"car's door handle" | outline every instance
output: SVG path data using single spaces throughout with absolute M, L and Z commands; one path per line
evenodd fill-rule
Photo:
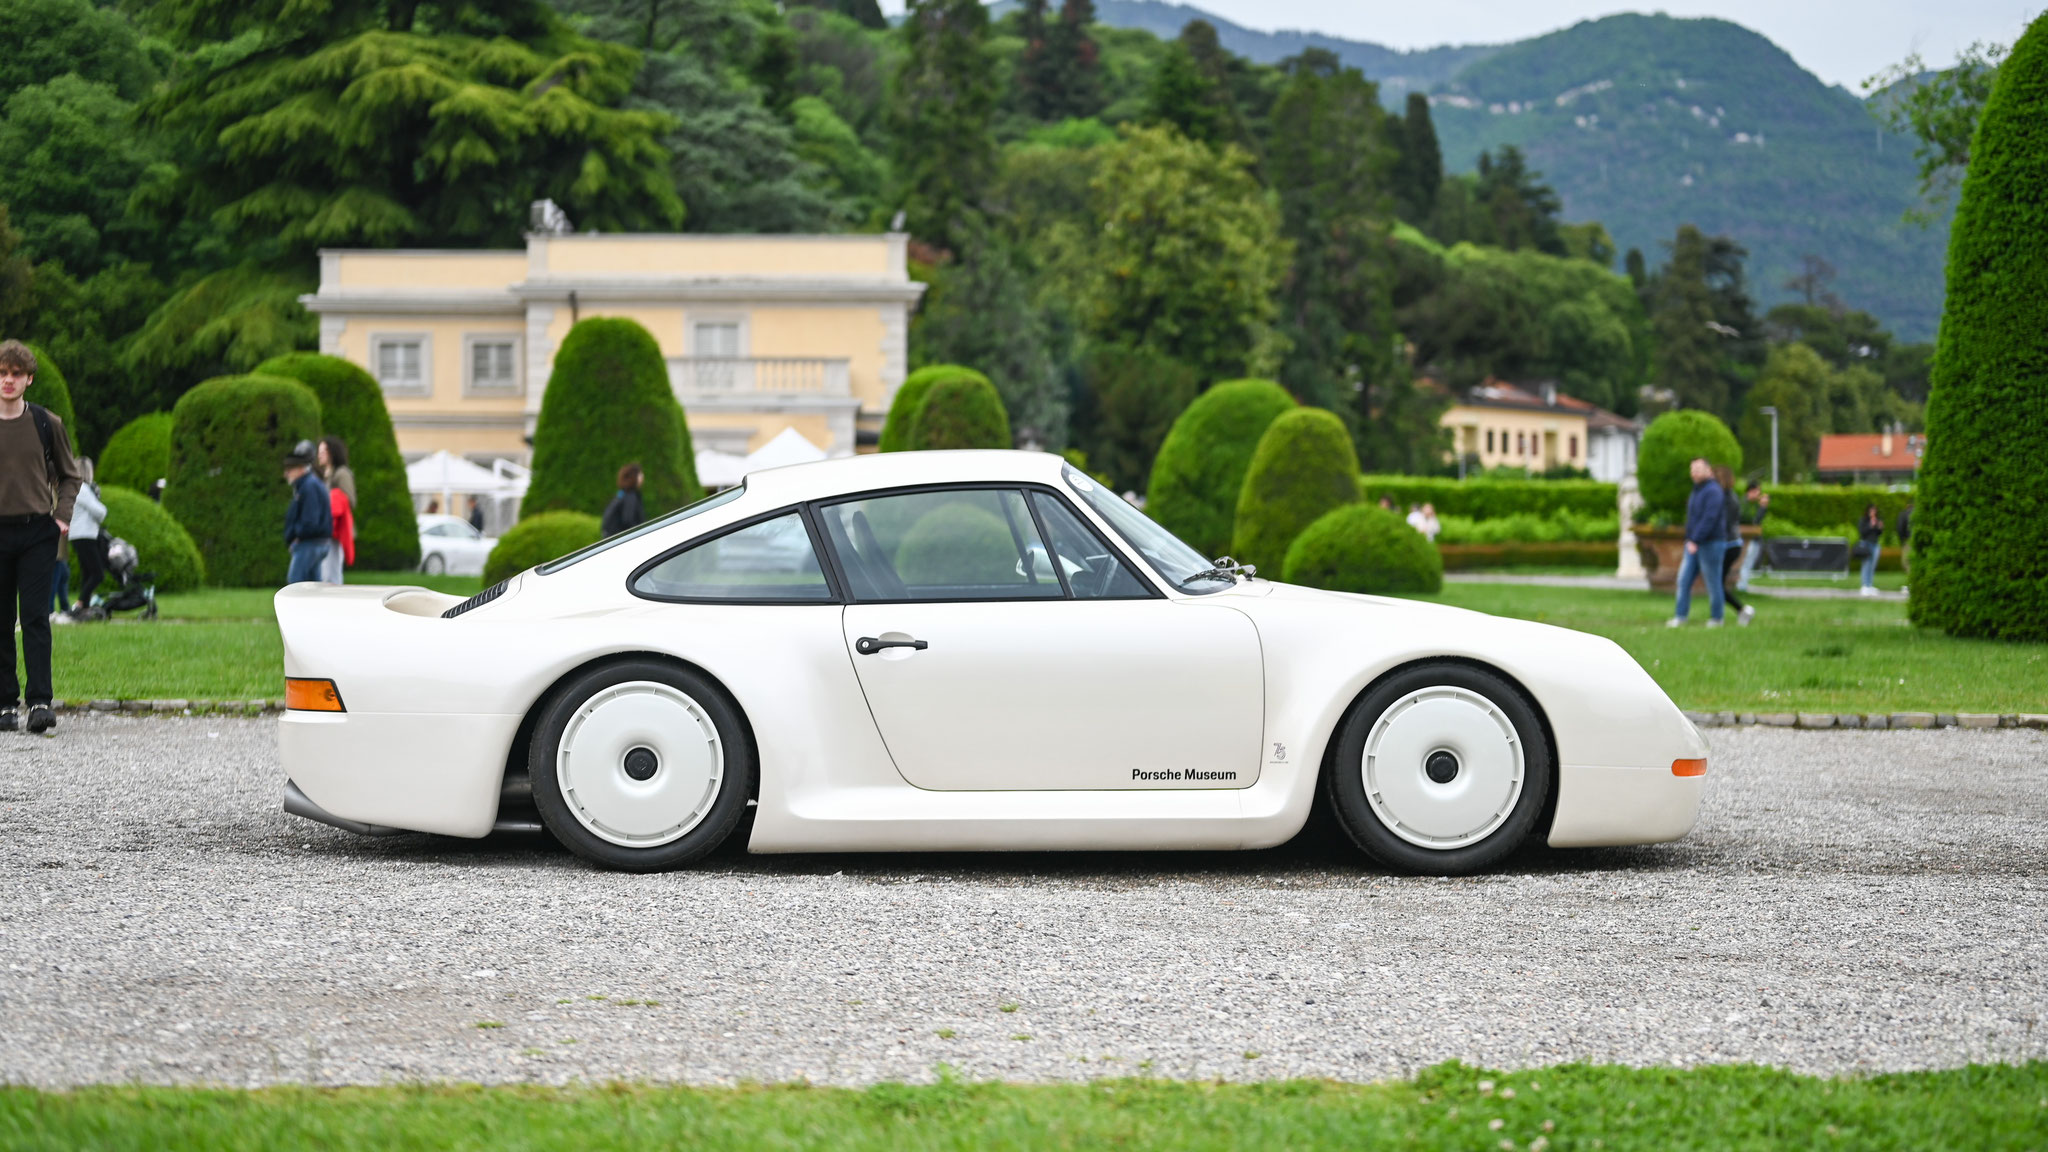
M 929 647 L 928 642 L 923 640 L 884 640 L 873 637 L 860 637 L 855 644 L 855 649 L 859 654 L 872 655 L 885 649 L 896 648 L 908 648 L 921 651 Z

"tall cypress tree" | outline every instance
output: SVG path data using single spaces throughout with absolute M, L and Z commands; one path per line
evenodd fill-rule
M 900 199 L 912 233 L 929 242 L 952 249 L 970 225 L 969 215 L 979 213 L 996 168 L 996 150 L 990 127 L 1000 96 L 1000 77 L 988 44 L 988 15 L 979 0 L 912 0 L 902 29 L 904 56 L 894 83 L 891 123 Z
M 1058 21 L 1046 29 L 1046 58 L 1050 66 L 1046 74 L 1044 118 L 1055 120 L 1093 116 L 1103 105 L 1098 48 L 1088 28 L 1095 20 L 1094 0 L 1064 0 Z
M 1403 219 L 1418 226 L 1425 224 L 1433 214 L 1443 176 L 1442 156 L 1427 94 L 1412 91 L 1407 97 L 1404 118 L 1394 124 L 1399 143 L 1399 155 L 1395 163 L 1393 180 L 1396 202 Z
M 1228 79 L 1229 53 L 1221 47 L 1214 27 L 1204 20 L 1189 21 L 1155 70 L 1147 96 L 1146 121 L 1174 125 L 1185 137 L 1215 146 L 1236 142 L 1251 149 L 1244 121 Z
M 1946 297 L 1927 409 L 1928 439 L 1913 530 L 1911 615 L 1914 621 L 1958 635 L 2048 642 L 2048 424 L 2048 256 L 2040 242 L 2048 228 L 2048 134 L 2048 17 L 2040 17 L 2023 35 L 2002 67 L 1979 121 L 1951 235 Z
M 1713 296 L 1707 282 L 1707 238 L 1693 224 L 1682 225 L 1672 243 L 1671 258 L 1651 283 L 1648 292 L 1649 319 L 1656 346 L 1655 384 L 1672 392 L 1681 407 L 1702 409 L 1718 415 L 1727 409 L 1730 396 L 1722 373 L 1721 334 L 1716 331 Z

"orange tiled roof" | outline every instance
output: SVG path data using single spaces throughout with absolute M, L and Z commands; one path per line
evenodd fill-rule
M 1925 447 L 1924 435 L 1832 434 L 1821 436 L 1817 472 L 1875 472 L 1892 471 L 1910 473 L 1917 469 Z M 1885 451 L 1889 440 L 1889 456 Z

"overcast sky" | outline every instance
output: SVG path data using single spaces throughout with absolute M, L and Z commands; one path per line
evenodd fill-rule
M 1712 16 L 1734 21 L 1766 35 L 1822 80 L 1857 90 L 1861 80 L 1917 51 L 1933 66 L 1946 66 L 1961 48 L 1980 40 L 2010 44 L 2044 7 L 2044 0 L 1678 0 L 1634 5 L 1601 0 L 1184 0 L 1246 27 L 1270 30 L 1297 28 L 1401 48 L 1520 40 L 1618 11 L 1663 11 L 1675 16 Z M 901 12 L 903 0 L 882 0 L 886 11 Z

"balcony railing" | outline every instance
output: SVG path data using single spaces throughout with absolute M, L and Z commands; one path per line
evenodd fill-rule
M 828 358 L 678 357 L 667 360 L 672 386 L 680 394 L 710 395 L 731 394 L 763 394 L 835 396 L 850 396 L 849 360 Z

